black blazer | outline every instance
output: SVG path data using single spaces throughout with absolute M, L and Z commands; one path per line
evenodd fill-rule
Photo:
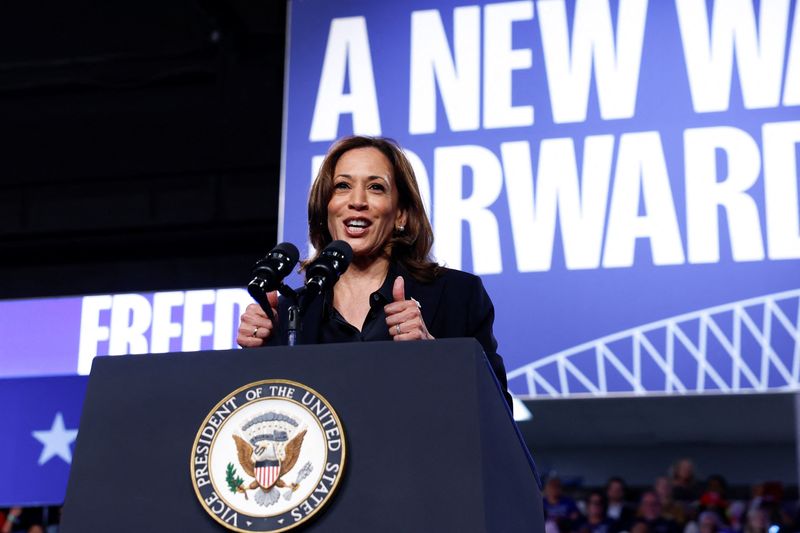
M 509 406 L 511 406 L 511 397 L 507 391 L 507 378 L 502 358 L 497 352 L 497 342 L 493 334 L 494 307 L 479 277 L 472 274 L 442 267 L 436 279 L 429 283 L 422 283 L 414 279 L 402 265 L 396 263 L 390 270 L 404 277 L 406 298 L 412 297 L 421 304 L 422 317 L 431 335 L 437 338 L 474 337 L 482 346 L 503 391 Z M 318 342 L 320 326 L 323 314 L 323 298 L 318 297 L 304 310 L 301 330 L 298 334 L 297 344 L 314 344 Z M 287 337 L 286 320 L 281 320 L 278 326 L 278 335 L 273 336 L 269 344 L 284 344 Z M 288 316 L 289 299 L 281 298 L 279 305 L 279 316 L 284 317 Z M 386 340 L 391 340 L 387 327 Z

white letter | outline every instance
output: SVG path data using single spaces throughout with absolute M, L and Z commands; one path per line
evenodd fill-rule
M 109 327 L 99 325 L 101 311 L 109 310 L 112 306 L 112 296 L 105 295 L 101 296 L 87 296 L 82 299 L 82 307 L 80 319 L 80 335 L 77 373 L 83 375 L 89 375 L 91 368 L 92 360 L 96 356 L 99 342 L 109 340 Z
M 733 127 L 710 127 L 684 130 L 684 139 L 687 227 L 689 262 L 694 263 L 714 263 L 719 261 L 719 242 L 718 207 L 725 207 L 733 256 L 735 261 L 763 260 L 764 252 L 757 205 L 753 199 L 746 191 L 756 183 L 760 168 L 760 156 L 757 144 L 746 132 Z M 717 150 L 723 150 L 727 157 L 728 174 L 722 182 L 717 180 Z
M 438 10 L 412 11 L 411 24 L 411 60 L 409 116 L 409 132 L 413 134 L 434 133 L 437 127 L 436 85 L 437 81 L 451 131 L 477 130 L 479 125 L 480 57 L 480 8 L 476 6 L 454 8 L 453 14 L 454 52 L 451 56 L 449 45 Z
M 216 302 L 215 306 L 213 348 L 215 350 L 220 350 L 231 349 L 235 347 L 236 332 L 239 324 L 239 318 L 248 304 L 254 302 L 246 290 L 235 288 L 233 289 L 221 289 L 216 291 Z
M 786 106 L 795 106 L 800 105 L 800 9 L 795 8 L 791 41 L 789 47 L 788 57 L 786 70 L 783 103 Z
M 800 259 L 800 224 L 799 217 L 800 209 L 798 197 L 797 146 L 800 141 L 800 121 L 764 124 L 763 132 L 765 202 L 768 249 L 770 259 Z
M 494 4 L 490 4 L 485 7 L 484 34 L 483 123 L 484 128 L 501 128 L 527 126 L 534 124 L 534 110 L 532 105 L 512 106 L 512 71 L 530 68 L 532 64 L 532 53 L 529 48 L 512 49 L 512 22 L 533 19 L 533 5 L 532 0 Z
M 685 261 L 660 135 L 657 131 L 623 134 L 620 138 L 619 149 L 610 209 L 603 264 L 605 268 L 633 266 L 636 238 L 645 237 L 650 239 L 653 264 L 658 265 L 679 264 Z M 643 198 L 645 215 L 639 216 L 639 203 L 640 193 Z
M 197 351 L 201 349 L 201 338 L 213 334 L 213 322 L 203 320 L 203 307 L 214 303 L 215 291 L 211 290 L 197 290 L 185 292 L 184 318 L 183 325 L 182 351 Z
M 334 18 L 331 22 L 328 40 L 310 133 L 310 141 L 330 141 L 337 137 L 340 114 L 352 113 L 354 134 L 373 135 L 381 135 L 381 128 L 365 17 Z M 346 71 L 349 75 L 350 94 L 343 94 Z
M 124 294 L 113 296 L 111 313 L 109 355 L 139 354 L 148 353 L 148 345 L 145 333 L 151 324 L 152 312 L 150 304 L 146 298 L 137 294 Z
M 164 353 L 170 351 L 170 338 L 180 338 L 182 329 L 180 323 L 172 322 L 172 309 L 183 304 L 184 300 L 184 293 L 179 291 L 173 292 L 159 292 L 154 294 L 153 301 L 153 320 L 151 332 L 151 353 Z
M 426 167 L 420 157 L 409 149 L 403 149 L 403 151 L 413 168 L 422 201 L 424 208 L 430 220 L 431 210 L 431 193 L 430 182 Z
M 735 48 L 739 78 L 745 107 L 749 109 L 777 107 L 780 99 L 781 79 L 788 22 L 789 0 L 761 0 L 760 5 L 758 32 L 756 28 L 752 0 L 732 0 L 714 1 L 710 35 L 705 0 L 676 0 L 677 11 L 693 105 L 696 112 L 726 111 L 729 106 L 733 58 Z
M 535 196 L 533 192 L 530 149 L 527 142 L 502 143 L 501 150 L 518 271 L 523 272 L 550 270 L 551 266 L 557 209 L 567 269 L 595 268 L 599 266 L 614 143 L 612 135 L 586 137 L 584 147 L 581 187 L 579 183 L 573 140 L 569 138 L 542 140 L 540 147 Z
M 481 146 L 455 146 L 436 148 L 434 155 L 435 192 L 434 197 L 434 219 L 436 238 L 436 258 L 457 269 L 461 267 L 462 245 L 462 221 L 468 221 L 470 228 L 473 272 L 477 274 L 500 273 L 502 269 L 498 223 L 493 213 L 487 208 L 497 200 L 502 188 L 502 172 L 498 160 L 490 150 Z M 472 195 L 468 198 L 462 197 L 464 167 L 470 167 L 472 176 Z
M 607 0 L 576 0 L 573 24 L 571 54 L 565 4 L 564 0 L 540 0 L 537 4 L 547 78 L 554 123 L 583 122 L 586 118 L 593 60 L 596 78 L 600 112 L 604 120 L 630 118 L 635 112 L 641 56 L 647 10 L 647 0 L 619 0 L 616 42 Z

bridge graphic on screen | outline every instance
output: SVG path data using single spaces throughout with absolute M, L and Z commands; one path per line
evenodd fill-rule
M 800 288 L 713 307 L 665 319 L 606 336 L 539 359 L 509 372 L 508 377 L 510 389 L 518 395 L 559 397 L 588 395 L 593 396 L 660 393 L 673 394 L 703 392 L 729 393 L 800 390 Z

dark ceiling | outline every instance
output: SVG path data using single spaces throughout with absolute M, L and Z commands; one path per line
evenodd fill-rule
M 276 242 L 286 9 L 285 1 L 139 0 L 125 3 L 78 0 L 70 2 L 7 2 L 0 5 L 0 274 L 0 298 L 245 285 L 253 262 Z

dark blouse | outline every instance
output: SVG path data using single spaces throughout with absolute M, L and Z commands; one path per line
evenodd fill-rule
M 358 342 L 363 341 L 383 341 L 392 340 L 385 321 L 386 317 L 384 307 L 393 301 L 392 290 L 394 281 L 398 274 L 396 270 L 390 266 L 389 271 L 381 287 L 370 295 L 370 309 L 360 330 L 345 320 L 343 316 L 333 307 L 333 295 L 330 291 L 324 295 L 322 314 L 322 320 L 320 325 L 318 343 Z
M 385 321 L 384 306 L 392 301 L 392 285 L 399 274 L 405 279 L 405 296 L 415 298 L 421 305 L 422 317 L 430 334 L 436 338 L 473 337 L 480 343 L 495 374 L 510 407 L 512 400 L 507 390 L 507 378 L 502 358 L 497 352 L 497 342 L 493 334 L 494 307 L 479 277 L 462 271 L 442 268 L 436 279 L 428 283 L 417 281 L 400 263 L 392 263 L 382 286 L 370 296 L 370 309 L 361 330 L 348 323 L 332 305 L 332 291 L 313 300 L 304 311 L 297 337 L 297 344 L 309 344 L 369 341 L 388 341 L 392 339 Z M 280 345 L 287 343 L 287 320 L 281 320 L 275 333 L 267 344 Z M 287 317 L 290 303 L 287 298 L 281 298 L 279 305 L 279 317 Z

